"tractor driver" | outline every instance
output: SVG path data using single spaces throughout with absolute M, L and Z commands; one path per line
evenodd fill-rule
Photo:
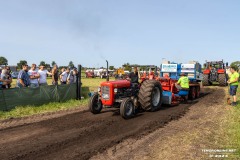
M 186 73 L 181 73 L 180 75 L 181 77 L 176 84 L 176 87 L 180 90 L 189 90 L 189 78 L 184 74 Z
M 137 67 L 134 67 L 134 72 L 131 72 L 129 75 L 128 81 L 129 79 L 131 82 L 132 83 L 140 83 L 138 82 L 139 74 L 138 76 L 138 71 Z

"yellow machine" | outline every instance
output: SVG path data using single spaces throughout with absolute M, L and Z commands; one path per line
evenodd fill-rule
M 124 75 L 125 74 L 124 69 L 120 68 L 116 70 L 115 74 L 118 75 Z

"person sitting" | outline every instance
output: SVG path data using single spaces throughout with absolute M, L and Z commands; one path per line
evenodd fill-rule
M 176 88 L 180 90 L 189 90 L 189 78 L 184 74 L 186 73 L 181 73 L 180 76 L 181 76 L 177 83 L 176 84 Z
M 129 78 L 128 78 L 132 84 L 136 84 L 137 83 L 138 85 L 139 81 L 139 79 L 138 70 L 136 66 L 134 69 L 134 71 L 129 74 Z

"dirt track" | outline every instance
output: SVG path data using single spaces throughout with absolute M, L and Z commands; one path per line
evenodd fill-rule
M 88 159 L 100 152 L 102 152 L 108 148 L 117 144 L 127 138 L 139 138 L 150 133 L 158 128 L 163 126 L 172 120 L 177 119 L 184 115 L 185 113 L 192 104 L 198 102 L 196 101 L 190 104 L 183 104 L 173 107 L 163 107 L 159 112 L 149 113 L 145 112 L 130 120 L 124 120 L 119 115 L 118 110 L 114 109 L 104 109 L 102 114 L 93 115 L 87 111 L 81 111 L 63 116 L 51 119 L 19 126 L 15 126 L 11 128 L 5 128 L 0 131 L 0 155 L 1 159 Z

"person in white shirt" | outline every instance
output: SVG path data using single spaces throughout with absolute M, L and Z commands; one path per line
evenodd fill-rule
M 65 71 L 60 74 L 60 78 L 61 84 L 67 84 L 67 80 L 69 72 L 70 72 L 69 68 L 67 68 L 66 71 Z
M 32 64 L 32 67 L 31 68 L 28 72 L 30 79 L 30 87 L 33 88 L 39 87 L 39 84 L 38 79 L 40 76 L 37 70 L 36 69 L 36 64 Z
M 48 85 L 47 82 L 47 75 L 52 75 L 52 73 L 48 72 L 45 68 L 45 66 L 40 66 L 39 69 L 38 73 L 40 76 L 38 80 L 39 81 L 39 85 L 42 86 Z

